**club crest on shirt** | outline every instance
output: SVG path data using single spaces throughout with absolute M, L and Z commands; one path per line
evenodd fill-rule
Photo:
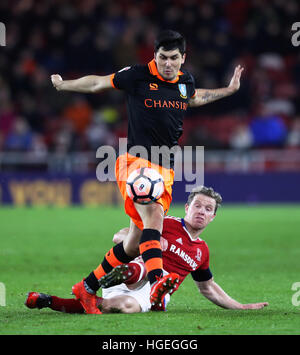
M 160 236 L 160 241 L 161 247 L 163 252 L 167 250 L 168 246 L 168 242 L 165 238 L 161 237 Z
M 200 263 L 201 260 L 202 252 L 201 251 L 198 247 L 197 249 L 197 253 L 195 257 Z
M 187 98 L 187 92 L 186 85 L 184 84 L 178 84 L 178 87 L 180 92 L 180 96 L 185 99 Z

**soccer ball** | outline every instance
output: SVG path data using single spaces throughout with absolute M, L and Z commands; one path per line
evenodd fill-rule
M 156 201 L 160 198 L 164 191 L 164 182 L 162 177 L 155 169 L 143 167 L 136 170 L 131 173 L 128 178 L 126 184 L 126 188 L 128 196 L 135 202 L 142 204 L 148 204 Z

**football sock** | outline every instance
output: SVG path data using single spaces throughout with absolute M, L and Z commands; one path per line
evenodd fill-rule
M 49 307 L 53 310 L 61 312 L 70 313 L 84 313 L 84 309 L 81 304 L 79 300 L 75 299 L 66 299 L 55 296 L 51 296 L 51 303 Z
M 85 280 L 85 287 L 89 293 L 96 292 L 100 288 L 98 280 L 117 266 L 123 264 L 128 263 L 134 258 L 127 255 L 125 251 L 123 245 L 123 241 L 109 250 L 106 254 L 102 262 Z
M 141 240 L 140 239 L 139 249 L 147 270 L 147 274 L 151 285 L 157 281 L 157 277 L 161 277 L 163 273 L 162 270 L 163 263 L 162 262 L 162 251 L 160 243 L 160 237 L 161 235 L 159 231 L 154 229 L 144 229 L 142 233 Z
M 62 298 L 55 296 L 48 296 L 51 297 L 51 303 L 47 306 L 53 310 L 66 313 L 85 313 L 84 309 L 79 300 L 75 299 L 68 299 Z M 104 298 L 98 297 L 98 303 L 101 304 L 103 299 Z

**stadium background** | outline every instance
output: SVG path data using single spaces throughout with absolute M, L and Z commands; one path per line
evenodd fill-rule
M 205 146 L 205 184 L 214 186 L 224 196 L 224 202 L 258 203 L 263 202 L 300 202 L 299 180 L 300 176 L 300 106 L 298 98 L 300 86 L 300 63 L 299 48 L 292 45 L 292 24 L 299 19 L 299 5 L 296 0 L 252 1 L 241 0 L 213 1 L 182 0 L 166 1 L 95 1 L 23 1 L 0 2 L 0 18 L 6 27 L 6 46 L 0 49 L 1 94 L 0 99 L 0 200 L 3 205 L 70 205 L 74 204 L 93 205 L 119 203 L 119 196 L 114 183 L 98 184 L 95 173 L 98 162 L 95 152 L 102 145 L 118 146 L 118 138 L 127 135 L 127 118 L 124 93 L 115 91 L 93 95 L 56 92 L 50 81 L 50 74 L 59 73 L 66 80 L 89 74 L 108 74 L 135 63 L 146 63 L 153 58 L 153 40 L 160 29 L 171 28 L 179 31 L 187 38 L 187 59 L 185 67 L 195 76 L 197 87 L 214 88 L 226 86 L 235 66 L 239 63 L 245 67 L 239 92 L 230 97 L 205 106 L 188 110 L 180 145 Z M 184 182 L 174 184 L 174 202 L 184 202 L 186 198 Z

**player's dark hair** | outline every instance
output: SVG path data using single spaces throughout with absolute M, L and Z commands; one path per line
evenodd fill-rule
M 184 37 L 179 33 L 175 31 L 171 30 L 165 30 L 158 34 L 158 35 L 154 43 L 154 52 L 156 53 L 161 47 L 165 50 L 168 51 L 173 50 L 178 48 L 180 53 L 183 55 L 186 51 L 186 42 Z
M 197 186 L 199 187 L 194 188 L 188 197 L 187 203 L 189 206 L 192 202 L 195 196 L 199 194 L 202 194 L 209 197 L 213 198 L 216 202 L 215 210 L 214 213 L 216 213 L 219 206 L 221 205 L 222 201 L 222 197 L 218 192 L 214 191 L 214 189 L 210 187 L 201 186 Z

